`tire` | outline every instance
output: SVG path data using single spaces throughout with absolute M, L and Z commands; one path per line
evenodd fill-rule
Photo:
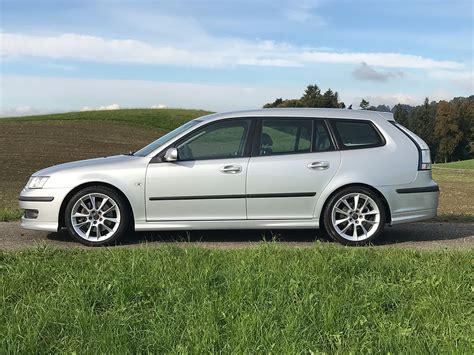
M 380 197 L 371 190 L 363 187 L 347 187 L 339 191 L 331 197 L 325 207 L 323 217 L 324 228 L 332 239 L 345 245 L 354 246 L 367 244 L 378 238 L 383 231 L 386 220 L 386 213 L 384 204 Z M 357 200 L 357 208 L 355 206 Z
M 130 230 L 131 212 L 123 197 L 113 189 L 103 186 L 90 186 L 79 191 L 71 197 L 66 206 L 65 213 L 65 222 L 68 233 L 75 239 L 81 243 L 88 246 L 100 246 L 113 244 Z

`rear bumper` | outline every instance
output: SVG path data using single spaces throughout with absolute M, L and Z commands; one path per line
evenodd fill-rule
M 379 187 L 380 190 L 386 198 L 390 208 L 391 214 L 391 220 L 390 224 L 394 225 L 404 223 L 421 221 L 433 218 L 437 215 L 437 211 L 439 200 L 439 186 L 431 180 L 431 184 L 420 186 L 395 186 Z
M 437 213 L 437 209 L 430 209 L 426 210 L 418 210 L 398 213 L 394 215 L 392 213 L 391 223 L 389 224 L 394 225 L 404 223 L 414 222 L 426 220 L 436 217 Z

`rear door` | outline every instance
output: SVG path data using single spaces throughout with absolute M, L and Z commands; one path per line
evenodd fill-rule
M 247 219 L 310 219 L 314 217 L 314 208 L 318 196 L 335 174 L 340 164 L 340 152 L 336 151 L 325 121 L 311 118 L 264 118 L 259 121 L 258 136 L 256 140 L 256 144 L 249 162 L 247 176 Z

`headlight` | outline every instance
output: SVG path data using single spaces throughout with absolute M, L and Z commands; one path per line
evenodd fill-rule
M 27 188 L 32 189 L 42 189 L 46 182 L 49 178 L 48 176 L 33 176 L 32 178 L 31 176 L 27 184 Z

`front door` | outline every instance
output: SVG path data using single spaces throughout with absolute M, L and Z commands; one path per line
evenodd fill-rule
M 146 177 L 146 209 L 147 221 L 184 220 L 219 220 L 246 219 L 246 212 L 245 191 L 249 149 L 248 140 L 250 131 L 251 121 L 243 119 L 232 119 L 209 124 L 196 130 L 175 145 L 178 151 L 178 162 L 161 162 L 149 164 Z
M 291 118 L 263 118 L 261 122 L 261 130 L 259 142 L 249 163 L 247 176 L 247 211 L 248 219 L 310 219 L 314 217 L 315 204 L 319 195 L 335 174 L 340 164 L 340 153 L 335 150 L 326 125 L 323 120 Z

